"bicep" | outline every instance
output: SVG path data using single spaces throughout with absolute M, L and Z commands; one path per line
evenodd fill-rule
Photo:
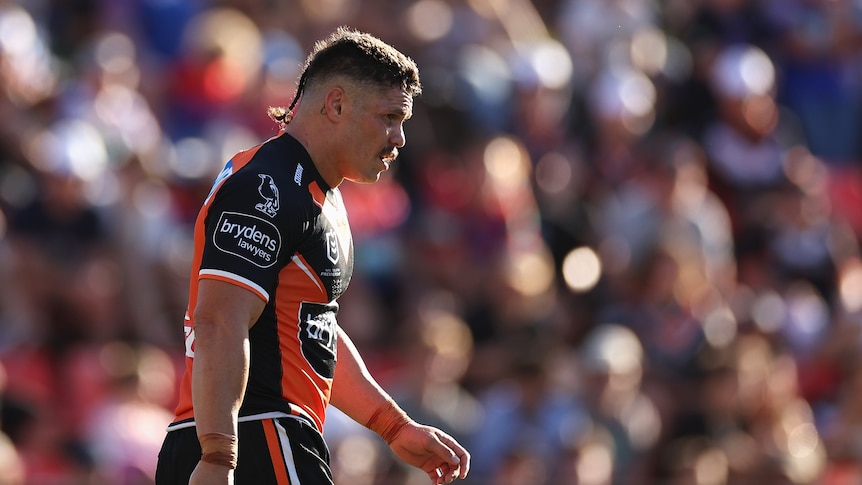
M 245 324 L 247 329 L 252 327 L 260 316 L 266 303 L 257 295 L 251 291 L 237 285 L 214 279 L 203 278 L 199 281 L 196 307 L 194 311 L 194 318 L 196 325 L 201 322 L 225 322 L 237 325 Z

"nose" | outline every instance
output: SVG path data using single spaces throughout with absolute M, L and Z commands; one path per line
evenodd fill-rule
M 406 143 L 406 137 L 404 133 L 403 127 L 403 123 L 399 123 L 391 129 L 390 134 L 390 141 L 394 146 L 398 148 L 402 148 Z

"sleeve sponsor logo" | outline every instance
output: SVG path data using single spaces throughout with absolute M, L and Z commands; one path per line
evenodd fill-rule
M 267 268 L 275 264 L 281 247 L 281 236 L 276 226 L 270 222 L 255 216 L 234 212 L 225 211 L 221 215 L 214 232 L 213 239 L 215 247 L 222 251 L 242 258 L 261 268 Z
M 275 216 L 280 208 L 279 195 L 279 191 L 272 177 L 267 174 L 258 174 L 261 180 L 258 190 L 259 194 L 263 197 L 264 201 L 255 205 L 256 209 L 264 213 L 271 218 Z
M 295 171 L 293 181 L 299 186 L 303 185 L 302 184 L 303 167 L 301 164 L 297 164 L 297 167 Z
M 302 302 L 300 309 L 299 338 L 301 345 L 301 350 L 306 360 L 316 373 L 322 377 L 329 379 L 334 378 L 337 350 L 337 327 L 335 311 L 336 307 L 316 303 Z

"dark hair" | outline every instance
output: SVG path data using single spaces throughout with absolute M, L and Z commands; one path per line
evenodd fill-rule
M 399 87 L 411 96 L 418 96 L 422 90 L 417 66 L 413 60 L 385 42 L 369 34 L 353 30 L 343 26 L 335 30 L 328 38 L 316 42 L 312 51 L 305 61 L 294 98 L 288 108 L 278 107 L 270 107 L 268 113 L 274 120 L 287 124 L 292 116 L 292 111 L 307 86 L 322 82 L 335 75 L 344 76 L 360 83 L 368 83 L 384 87 Z

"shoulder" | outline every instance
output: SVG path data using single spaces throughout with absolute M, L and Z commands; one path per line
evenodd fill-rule
M 302 175 L 307 155 L 285 139 L 285 135 L 279 135 L 268 140 L 261 144 L 238 153 L 231 160 L 233 170 L 225 185 L 228 190 L 239 190 L 255 189 L 269 197 L 280 195 L 284 196 L 293 191 L 302 186 Z

